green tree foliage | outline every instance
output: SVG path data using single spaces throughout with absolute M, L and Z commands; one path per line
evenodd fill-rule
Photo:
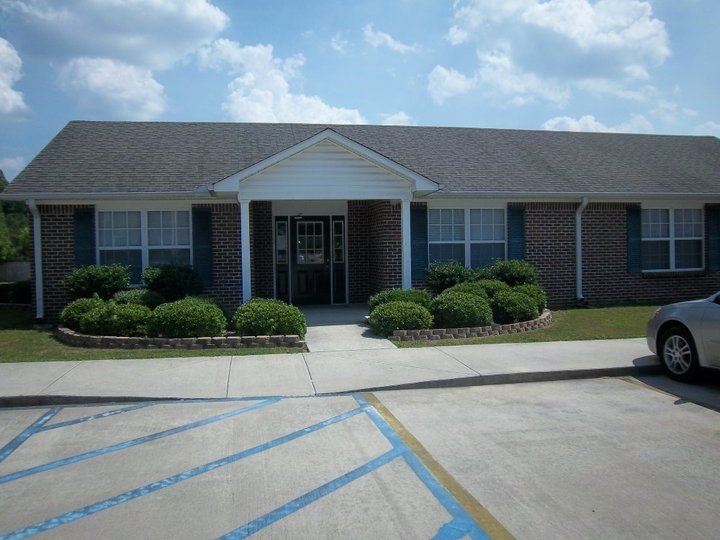
M 23 202 L 0 201 L 0 262 L 29 260 L 29 229 L 26 206 Z M 4 191 L 8 183 L 1 169 L 0 172 L 0 192 Z

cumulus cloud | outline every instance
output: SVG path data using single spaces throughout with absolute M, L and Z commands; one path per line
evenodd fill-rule
M 711 121 L 708 121 L 700 125 L 695 128 L 695 135 L 708 135 L 713 136 L 720 137 L 720 123 Z
M 466 93 L 475 87 L 477 81 L 472 77 L 468 77 L 458 71 L 451 68 L 450 69 L 437 65 L 431 72 L 428 77 L 428 90 L 436 103 L 442 104 L 447 98 Z
M 653 131 L 653 126 L 643 115 L 633 115 L 629 121 L 613 126 L 609 126 L 596 119 L 594 115 L 585 115 L 579 118 L 574 118 L 566 116 L 555 117 L 547 121 L 542 125 L 542 129 L 555 131 L 596 132 L 633 133 L 649 133 Z
M 345 54 L 347 50 L 349 44 L 347 40 L 343 39 L 339 33 L 332 37 L 330 43 L 332 48 L 336 51 L 342 54 Z
M 530 97 L 558 103 L 564 100 L 574 87 L 587 88 L 590 82 L 617 97 L 633 100 L 647 99 L 644 92 L 653 87 L 646 84 L 638 88 L 637 84 L 649 79 L 651 70 L 664 62 L 670 54 L 669 38 L 663 22 L 654 17 L 651 4 L 645 0 L 478 0 L 458 0 L 454 7 L 454 19 L 446 37 L 454 46 L 472 42 L 477 47 L 479 63 L 478 72 L 482 74 L 484 88 L 499 96 L 505 96 L 508 104 L 528 103 Z M 500 70 L 510 73 L 510 85 L 504 78 L 494 76 Z M 503 50 L 505 57 L 498 56 L 497 49 Z
M 372 22 L 363 28 L 363 35 L 366 42 L 374 47 L 386 47 L 392 51 L 402 54 L 409 53 L 415 53 L 419 51 L 419 46 L 416 44 L 412 45 L 408 45 L 398 41 L 388 34 L 384 32 L 375 30 Z
M 198 59 L 201 66 L 218 70 L 225 70 L 235 77 L 228 86 L 228 94 L 222 107 L 231 119 L 238 121 L 337 123 L 365 123 L 364 119 L 357 110 L 336 107 L 326 104 L 320 97 L 294 93 L 290 90 L 290 81 L 297 76 L 305 61 L 303 55 L 295 55 L 286 59 L 275 58 L 272 45 L 242 46 L 236 42 L 225 39 L 220 39 L 198 51 Z
M 166 109 L 166 104 L 163 86 L 156 81 L 149 70 L 104 58 L 75 58 L 65 65 L 60 74 L 60 81 L 66 89 L 93 107 L 105 107 L 111 111 L 111 115 L 136 120 L 149 120 L 159 115 Z
M 383 115 L 382 125 L 398 125 L 403 126 L 416 125 L 412 117 L 403 111 L 401 111 L 391 114 Z
M 22 62 L 14 47 L 6 40 L 0 37 L 0 115 L 9 115 L 27 110 L 22 93 L 14 89 L 13 86 L 21 77 Z

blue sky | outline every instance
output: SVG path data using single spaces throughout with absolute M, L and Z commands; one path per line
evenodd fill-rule
M 69 120 L 239 121 L 396 124 L 702 135 L 720 136 L 720 1 L 711 0 L 365 0 L 361 2 L 315 0 L 0 0 L 0 167 L 11 180 Z

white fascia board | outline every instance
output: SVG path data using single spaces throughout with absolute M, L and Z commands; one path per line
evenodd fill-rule
M 631 192 L 626 193 L 612 192 L 507 192 L 458 192 L 440 191 L 416 197 L 416 200 L 447 199 L 451 200 L 466 199 L 501 199 L 517 201 L 560 201 L 564 200 L 573 201 L 587 197 L 594 202 L 607 202 L 630 201 L 635 202 L 639 200 L 689 200 L 704 201 L 710 203 L 720 202 L 720 193 L 673 193 L 661 192 L 655 193 L 641 192 L 637 193 Z
M 91 201 L 134 200 L 195 200 L 199 202 L 206 202 L 214 200 L 210 192 L 198 192 L 194 191 L 192 192 L 114 192 L 110 193 L 102 192 L 67 193 L 44 193 L 40 192 L 26 193 L 16 193 L 2 198 L 8 200 L 25 201 L 33 199 L 39 204 L 76 204 Z
M 371 162 L 408 181 L 414 191 L 434 191 L 440 188 L 438 184 L 410 170 L 378 153 L 343 136 L 328 127 L 321 132 L 258 163 L 249 167 L 211 185 L 210 190 L 217 192 L 238 192 L 242 182 L 281 162 L 321 142 L 329 140 L 351 152 Z

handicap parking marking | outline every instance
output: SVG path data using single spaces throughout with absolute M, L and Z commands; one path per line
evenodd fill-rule
M 344 412 L 246 449 L 86 505 L 37 522 L 0 536 L 0 540 L 23 539 L 82 519 L 191 479 L 281 446 L 352 418 L 365 415 L 390 445 L 390 449 L 357 467 L 225 533 L 220 538 L 245 538 L 304 509 L 314 502 L 331 494 L 396 460 L 403 460 L 412 472 L 450 517 L 433 535 L 439 539 L 464 538 L 478 539 L 511 537 L 502 527 L 478 510 L 478 504 L 468 504 L 466 492 L 458 501 L 458 488 L 448 481 L 447 475 L 423 455 L 418 456 L 418 446 L 402 432 L 402 427 L 372 394 L 350 394 L 357 406 Z M 136 446 L 246 413 L 269 407 L 283 400 L 298 399 L 326 399 L 334 396 L 292 398 L 275 397 L 227 400 L 186 400 L 161 403 L 206 403 L 212 401 L 255 401 L 251 405 L 123 442 L 0 476 L 0 484 L 8 484 L 16 480 Z M 143 402 L 52 424 L 48 424 L 64 407 L 54 407 L 44 412 L 29 426 L 0 450 L 0 461 L 22 449 L 22 444 L 35 434 L 48 430 L 76 427 L 99 419 L 145 408 L 159 402 Z

